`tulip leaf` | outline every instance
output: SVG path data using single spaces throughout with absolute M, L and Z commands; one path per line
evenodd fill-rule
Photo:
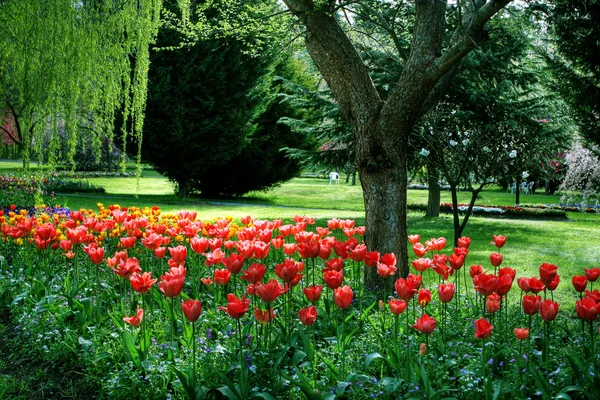
M 351 332 L 345 336 L 344 341 L 344 346 L 347 346 L 350 341 L 354 336 L 360 329 L 360 327 L 359 327 L 357 328 L 356 328 Z
M 124 331 L 122 334 L 122 338 L 125 346 L 125 350 L 126 350 L 129 357 L 136 367 L 142 370 L 141 356 L 140 351 L 135 345 L 133 338 L 129 332 Z
M 299 387 L 304 394 L 308 400 L 317 400 L 321 398 L 315 391 L 309 380 L 297 369 L 296 374 L 298 376 L 299 380 L 294 379 L 284 374 L 281 375 L 287 379 L 295 385 Z
M 552 390 L 549 384 L 544 376 L 539 372 L 537 368 L 533 367 L 530 364 L 529 370 L 534 376 L 536 383 L 537 388 L 542 392 L 542 396 L 543 400 L 552 398 Z
M 568 394 L 564 393 L 560 393 L 554 398 L 556 399 L 571 400 L 571 398 Z
M 320 352 L 316 352 L 317 356 L 322 360 L 333 373 L 335 376 L 339 376 L 340 374 L 339 370 L 338 370 L 332 362 L 323 356 Z
M 366 357 L 365 363 L 365 367 L 368 369 L 373 361 L 377 359 L 381 359 L 387 363 L 389 364 L 389 360 L 388 360 L 383 356 L 379 353 L 375 352 L 370 354 Z
M 261 398 L 265 400 L 275 400 L 275 398 L 268 393 L 264 392 L 256 392 L 258 393 L 254 393 L 250 398 L 251 399 L 257 398 Z
M 377 303 L 377 301 L 374 301 L 370 306 L 363 310 L 362 314 L 360 316 L 360 320 L 364 322 L 365 319 L 368 318 L 369 312 L 374 308 Z
M 291 365 L 296 365 L 305 358 L 307 357 L 307 355 L 304 351 L 298 350 L 296 350 L 293 355 L 292 359 L 291 360 Z

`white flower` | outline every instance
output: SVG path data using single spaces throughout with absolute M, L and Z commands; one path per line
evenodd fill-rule
M 486 146 L 484 146 L 483 150 L 484 152 L 488 152 L 491 150 Z
M 529 173 L 527 171 L 523 171 L 525 172 L 522 172 L 522 177 L 523 179 L 527 179 L 529 177 Z
M 449 143 L 451 146 L 456 146 L 457 144 L 457 142 L 453 140 L 450 140 Z
M 419 154 L 424 157 L 427 157 L 430 153 L 431 152 L 427 150 L 423 148 L 422 148 Z
M 464 146 L 467 146 L 469 143 L 469 139 L 464 139 L 462 142 Z
M 509 157 L 512 158 L 516 158 L 517 156 L 517 151 L 515 150 L 513 150 L 509 152 Z

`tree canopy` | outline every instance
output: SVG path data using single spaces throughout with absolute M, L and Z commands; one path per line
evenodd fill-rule
M 115 111 L 122 106 L 132 131 L 140 135 L 143 122 L 143 110 L 145 102 L 149 46 L 156 34 L 161 0 L 141 0 L 134 2 L 115 2 L 107 0 L 59 1 L 33 0 L 29 1 L 5 0 L 0 3 L 0 118 L 11 121 L 13 128 L 10 132 L 0 124 L 0 128 L 21 150 L 22 157 L 27 160 L 35 153 L 41 160 L 45 141 L 49 141 L 50 163 L 55 163 L 59 145 L 59 130 L 70 144 L 66 157 L 72 159 L 79 125 L 91 123 L 101 132 L 112 132 Z

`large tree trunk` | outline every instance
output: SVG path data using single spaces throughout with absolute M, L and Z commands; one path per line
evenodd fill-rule
M 426 213 L 426 217 L 439 217 L 440 209 L 440 203 L 441 197 L 439 179 L 439 171 L 436 163 L 434 159 L 433 154 L 429 154 L 427 161 L 427 168 L 428 190 L 428 201 Z
M 369 75 L 369 71 L 344 30 L 335 18 L 336 9 L 338 5 L 336 1 L 318 2 L 311 0 L 282 0 L 306 28 L 306 48 L 331 90 L 345 118 L 351 125 L 355 139 L 357 163 L 364 195 L 366 226 L 365 240 L 368 247 L 382 254 L 392 252 L 396 254 L 399 273 L 404 276 L 408 273 L 407 218 L 406 206 L 407 192 L 406 150 L 409 135 L 421 112 L 423 106 L 431 91 L 441 78 L 475 47 L 475 42 L 482 37 L 484 24 L 497 12 L 512 0 L 474 0 L 465 10 L 463 24 L 459 23 L 449 46 L 443 51 L 443 39 L 445 35 L 447 0 L 415 0 L 415 18 L 411 50 L 400 78 L 390 91 L 385 102 L 381 99 Z M 381 284 L 374 269 L 368 267 L 365 278 L 367 288 L 373 288 Z

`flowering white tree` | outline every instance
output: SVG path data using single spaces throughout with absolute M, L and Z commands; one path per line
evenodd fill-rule
M 565 160 L 568 169 L 565 177 L 559 189 L 564 194 L 563 198 L 567 198 L 575 194 L 580 194 L 582 207 L 594 201 L 598 201 L 600 190 L 600 159 L 597 154 L 600 154 L 600 150 L 595 147 L 591 150 L 583 146 L 577 142 L 570 151 L 566 155 Z

